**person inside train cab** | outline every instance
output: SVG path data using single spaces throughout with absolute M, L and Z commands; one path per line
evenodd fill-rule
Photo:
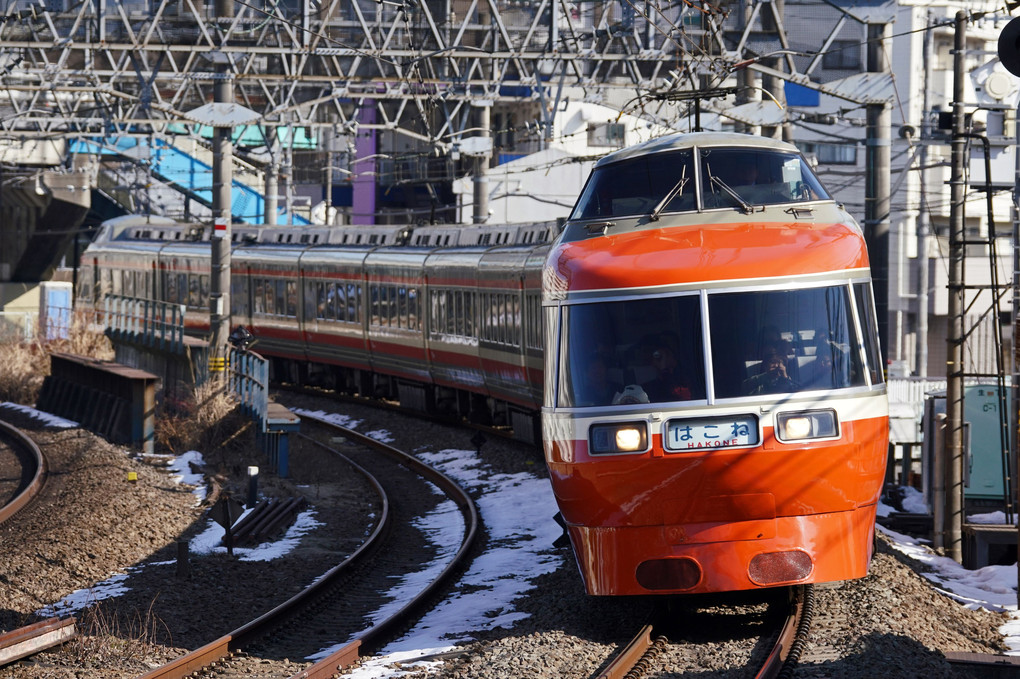
M 682 371 L 676 347 L 678 343 L 663 335 L 651 346 L 650 365 L 655 369 L 656 377 L 641 385 L 651 402 L 665 402 L 687 400 L 692 398 L 691 388 Z
M 762 360 L 763 371 L 745 380 L 742 386 L 742 390 L 745 395 L 755 395 L 785 393 L 799 390 L 799 385 L 788 376 L 786 359 L 775 345 L 767 345 Z
M 623 385 L 612 380 L 610 376 L 610 367 L 611 363 L 610 354 L 607 349 L 601 347 L 592 352 L 584 368 L 577 405 L 584 406 L 594 406 L 607 405 L 613 403 L 616 396 L 623 391 Z

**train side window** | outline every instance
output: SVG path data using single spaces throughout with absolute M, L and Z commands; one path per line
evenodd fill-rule
M 429 338 L 434 338 L 439 335 L 444 322 L 443 313 L 443 296 L 442 291 L 431 289 L 429 297 L 429 317 L 427 321 Z
M 166 301 L 170 303 L 178 303 L 177 280 L 175 274 L 168 272 L 164 272 L 164 284 Z
M 422 307 L 421 305 L 422 301 L 420 297 L 421 291 L 417 288 L 412 289 L 413 296 L 410 302 L 410 308 L 416 331 L 421 332 L 424 330 L 423 322 Z
M 380 291 L 378 285 L 373 284 L 370 285 L 368 290 L 369 294 L 369 317 L 368 319 L 369 325 L 379 325 L 380 307 Z
M 388 314 L 390 327 L 402 327 L 401 322 L 402 314 L 400 304 L 400 291 L 396 285 L 391 285 L 386 287 L 388 288 Z
M 318 317 L 326 321 L 342 320 L 337 314 L 337 303 L 336 286 L 335 282 L 320 282 L 318 285 L 319 304 Z
M 304 292 L 304 307 L 303 316 L 306 321 L 317 319 L 321 319 L 324 311 L 324 295 L 322 282 L 306 281 Z
M 499 293 L 499 310 L 500 342 L 506 345 L 512 344 L 510 337 L 510 328 L 508 307 L 509 303 L 508 295 L 504 293 Z
M 275 303 L 276 314 L 282 316 L 286 314 L 287 307 L 287 303 L 285 287 L 285 282 L 281 280 L 274 281 L 275 294 L 276 298 Z
M 521 347 L 521 331 L 520 298 L 516 292 L 511 298 L 512 312 L 512 320 L 511 327 L 513 335 L 512 338 L 512 346 Z
M 298 300 L 297 299 L 297 285 L 295 281 L 290 280 L 285 282 L 286 306 L 286 315 L 293 318 L 297 317 Z
M 209 305 L 210 293 L 210 276 L 206 274 L 199 275 L 200 295 L 200 301 L 201 305 L 206 307 Z
M 526 294 L 525 300 L 526 338 L 526 344 L 529 349 L 540 350 L 543 346 L 543 318 L 540 295 L 536 292 L 531 292 Z
M 486 292 L 479 292 L 479 302 L 482 313 L 480 332 L 480 340 L 493 341 L 493 329 L 495 322 L 495 312 L 492 305 L 492 293 Z
M 237 316 L 244 316 L 248 315 L 244 311 L 245 279 L 240 276 L 232 276 L 230 286 L 230 314 Z
M 265 308 L 264 291 L 264 281 L 258 278 L 255 282 L 255 289 L 253 297 L 253 305 L 254 303 L 253 315 L 258 316 L 264 315 Z
M 884 370 L 878 336 L 877 320 L 871 286 L 866 283 L 854 283 L 855 303 L 863 337 L 863 345 L 872 385 L 884 383 Z
M 347 306 L 348 315 L 346 319 L 350 322 L 361 324 L 363 321 L 364 308 L 363 293 L 363 289 L 361 285 L 347 284 L 347 295 L 344 301 Z
M 274 315 L 277 313 L 275 289 L 274 281 L 267 279 L 265 282 L 265 311 L 266 315 Z

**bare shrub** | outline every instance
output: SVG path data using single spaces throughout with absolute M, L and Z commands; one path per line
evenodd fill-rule
M 156 421 L 155 432 L 156 445 L 163 451 L 177 455 L 192 450 L 202 450 L 232 437 L 247 425 L 247 418 L 241 415 L 233 397 L 226 393 L 224 377 L 213 377 L 192 392 L 176 392 L 164 395 L 163 409 Z
M 170 636 L 166 624 L 153 613 L 154 600 L 146 612 L 135 611 L 133 619 L 124 619 L 108 612 L 101 601 L 94 603 L 78 613 L 76 621 L 77 636 L 65 645 L 65 652 L 69 654 L 75 663 L 85 667 L 93 667 L 113 663 L 144 659 L 147 648 L 157 644 L 157 636 Z
M 0 340 L 0 401 L 8 401 L 24 405 L 32 405 L 36 402 L 44 380 L 50 371 L 50 353 L 68 353 L 110 361 L 114 355 L 112 345 L 99 326 L 90 323 L 86 314 L 77 312 L 73 316 L 71 328 L 66 339 L 47 339 L 36 332 L 35 336 L 28 340 L 6 336 L 4 340 Z

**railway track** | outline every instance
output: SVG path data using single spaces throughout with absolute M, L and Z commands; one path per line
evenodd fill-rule
M 11 518 L 31 502 L 41 490 L 45 482 L 47 467 L 46 459 L 41 449 L 28 435 L 7 422 L 0 420 L 0 503 L 0 525 Z
M 792 677 L 810 626 L 813 604 L 813 588 L 809 585 L 791 588 L 788 600 L 776 600 L 769 603 L 770 613 L 763 618 L 767 621 L 776 621 L 780 624 L 767 625 L 759 633 L 755 651 L 749 654 L 748 670 L 754 672 L 755 679 L 776 679 Z M 621 646 L 617 652 L 592 679 L 639 679 L 646 676 L 658 676 L 662 672 L 674 672 L 670 658 L 672 654 L 684 654 L 689 650 L 687 646 L 697 641 L 670 641 L 668 634 L 660 630 L 673 631 L 682 637 L 690 632 L 690 620 L 678 622 L 672 619 L 668 622 L 644 624 L 629 642 Z M 766 653 L 761 652 L 762 643 L 772 637 Z M 786 608 L 785 615 L 775 615 L 774 610 L 780 607 Z M 732 630 L 739 635 L 744 633 L 735 626 Z
M 0 503 L 0 526 L 9 521 L 36 498 L 45 484 L 48 467 L 48 462 L 42 450 L 28 434 L 8 423 L 0 420 Z M 0 666 L 63 643 L 75 636 L 74 619 L 68 618 L 63 620 L 54 619 L 25 626 L 0 635 Z
M 150 679 L 165 679 L 189 676 L 200 667 L 206 677 L 249 677 L 257 664 L 260 676 L 316 678 L 329 677 L 391 638 L 419 614 L 428 600 L 449 580 L 464 561 L 478 531 L 478 516 L 471 498 L 450 479 L 407 454 L 370 437 L 321 420 L 315 423 L 316 433 L 306 439 L 332 451 L 369 479 L 379 496 L 380 516 L 372 533 L 361 548 L 300 593 L 248 624 L 144 676 Z M 414 525 L 416 520 L 448 502 L 463 516 L 463 532 L 458 544 L 448 551 L 456 552 L 439 574 L 433 574 L 414 594 L 388 595 L 395 582 L 421 574 L 426 566 L 416 557 L 431 552 Z M 264 664 L 266 659 L 281 661 L 271 675 Z M 302 660 L 315 655 L 319 658 L 313 663 Z M 303 414 L 305 423 L 314 418 Z

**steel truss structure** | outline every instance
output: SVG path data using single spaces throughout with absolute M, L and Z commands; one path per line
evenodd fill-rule
M 730 79 L 736 68 L 746 67 L 771 76 L 806 84 L 821 55 L 842 26 L 844 12 L 826 5 L 835 18 L 810 52 L 789 43 L 779 3 L 669 0 L 233 0 L 231 16 L 197 0 L 84 0 L 67 6 L 14 5 L 0 20 L 0 137 L 89 138 L 145 134 L 196 133 L 197 121 L 188 113 L 213 100 L 214 85 L 228 79 L 236 102 L 255 112 L 269 139 L 269 128 L 286 126 L 331 127 L 341 136 L 361 129 L 392 130 L 440 153 L 475 124 L 471 105 L 536 102 L 538 131 L 550 135 L 552 115 L 568 92 L 580 90 L 586 100 L 611 104 L 629 101 L 631 109 L 660 120 L 677 119 L 674 95 L 712 89 Z

